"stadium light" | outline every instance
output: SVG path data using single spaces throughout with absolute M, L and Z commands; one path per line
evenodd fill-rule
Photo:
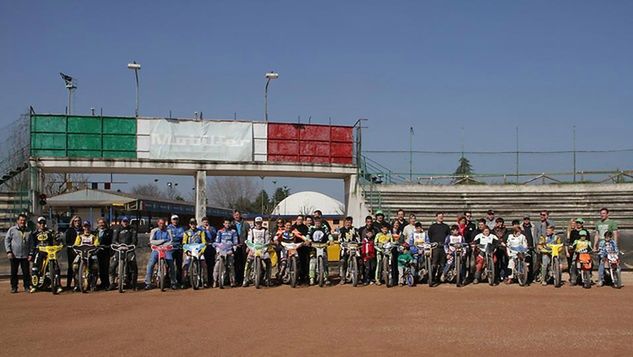
M 271 80 L 278 79 L 279 75 L 277 72 L 272 71 L 265 73 L 265 78 L 267 79 L 265 89 L 265 121 L 268 122 L 268 88 Z
M 131 62 L 133 63 L 128 63 L 127 67 L 129 68 L 127 69 L 133 70 L 135 74 L 136 86 L 136 98 L 135 115 L 138 119 L 139 113 L 139 77 L 138 72 L 141 68 L 141 65 L 139 64 L 135 61 Z

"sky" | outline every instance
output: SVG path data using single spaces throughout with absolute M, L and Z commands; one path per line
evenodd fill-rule
M 134 76 L 125 66 L 134 59 L 141 64 L 141 116 L 193 117 L 194 112 L 204 112 L 204 118 L 264 119 L 264 73 L 273 69 L 281 75 L 270 87 L 269 116 L 272 121 L 352 124 L 359 118 L 368 118 L 363 137 L 363 150 L 408 150 L 410 126 L 414 126 L 413 150 L 431 151 L 515 151 L 518 126 L 520 150 L 569 150 L 572 146 L 572 127 L 576 127 L 578 149 L 587 150 L 632 148 L 633 109 L 633 1 L 279 1 L 0 1 L 0 75 L 5 84 L 0 87 L 0 127 L 7 125 L 32 105 L 37 112 L 64 113 L 67 95 L 58 71 L 78 78 L 73 113 L 89 113 L 91 107 L 108 115 L 134 115 Z M 286 184 L 294 192 L 315 188 L 342 200 L 343 182 L 268 178 L 256 181 L 267 189 Z M 524 155 L 520 167 L 527 172 L 571 171 L 570 155 Z M 617 154 L 587 154 L 578 156 L 578 169 L 633 168 L 630 152 Z M 449 173 L 457 166 L 456 155 L 415 155 L 415 173 Z M 476 172 L 514 173 L 514 156 L 469 156 Z M 392 170 L 408 173 L 408 154 L 368 154 Z M 115 175 L 115 181 L 131 182 L 124 189 L 144 178 Z M 186 192 L 194 182 L 188 177 L 175 177 Z

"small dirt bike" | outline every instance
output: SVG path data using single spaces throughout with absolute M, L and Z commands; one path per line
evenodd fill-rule
M 437 272 L 433 270 L 432 260 L 433 252 L 438 247 L 438 243 L 424 243 L 422 247 L 423 253 L 423 261 L 419 270 L 418 269 L 420 280 L 426 278 L 429 287 L 433 287 L 434 283 L 434 276 Z
M 53 294 L 57 294 L 61 287 L 61 279 L 58 273 L 59 269 L 59 264 L 57 260 L 57 254 L 65 247 L 62 245 L 54 245 L 50 246 L 38 246 L 38 250 L 46 254 L 37 275 L 32 275 L 32 286 L 38 289 L 42 289 L 47 284 L 49 285 Z
M 289 283 L 293 289 L 296 287 L 299 274 L 299 258 L 297 250 L 304 244 L 302 243 L 293 243 L 281 242 L 282 248 L 283 247 L 281 264 L 280 277 L 284 283 Z
M 463 260 L 465 251 L 468 244 L 464 243 L 450 243 L 450 246 L 454 248 L 453 257 L 453 262 L 451 267 L 448 271 L 445 278 L 447 282 L 454 281 L 457 287 L 461 287 L 463 283 L 464 277 L 464 262 Z
M 526 256 L 528 256 L 528 248 L 521 246 L 514 247 L 509 247 L 508 251 L 516 252 L 511 258 L 514 262 L 514 266 L 512 274 L 515 278 L 520 286 L 526 286 L 528 278 L 528 265 L 526 261 Z
M 229 269 L 230 271 L 229 263 L 234 253 L 234 249 L 233 245 L 229 244 L 221 243 L 214 243 L 213 245 L 216 250 L 216 264 L 218 267 L 218 271 L 217 280 L 219 288 L 223 289 L 228 277 L 232 285 L 233 283 L 234 276 L 229 277 Z
M 91 260 L 94 260 L 97 252 L 102 249 L 102 247 L 89 244 L 77 245 L 72 247 L 79 257 L 79 265 L 76 278 L 77 280 L 78 286 L 81 292 L 96 291 L 97 272 L 91 269 Z
M 560 254 L 565 244 L 561 243 L 559 244 L 547 244 L 547 247 L 551 249 L 551 258 L 549 271 L 549 275 L 545 281 L 547 281 L 552 277 L 554 284 L 554 286 L 558 288 L 562 285 L 562 269 L 560 257 Z
M 311 245 L 316 251 L 316 268 L 315 272 L 317 281 L 319 286 L 322 287 L 325 285 L 328 278 L 326 271 L 328 264 L 327 251 L 328 243 L 322 243 L 312 242 Z
M 575 260 L 571 263 L 575 265 L 574 269 L 570 268 L 571 281 L 571 285 L 577 285 L 579 271 L 582 284 L 584 288 L 591 288 L 591 273 L 593 266 L 593 262 L 591 252 L 587 249 L 583 249 L 575 252 Z
M 203 243 L 191 243 L 183 245 L 183 249 L 186 255 L 189 259 L 189 264 L 187 273 L 191 287 L 195 290 L 197 290 L 204 286 L 204 270 L 201 263 L 201 259 L 204 255 L 205 250 L 207 245 Z
M 620 260 L 620 256 L 618 252 L 608 252 L 606 257 L 603 258 L 603 262 L 605 273 L 606 278 L 611 281 L 613 287 L 618 289 L 622 287 L 621 273 Z
M 482 255 L 484 261 L 484 265 L 483 269 L 481 273 L 481 280 L 487 280 L 490 286 L 493 286 L 495 283 L 496 276 L 494 257 L 496 249 L 492 244 L 482 244 L 473 247 L 477 249 L 478 254 Z
M 125 290 L 126 282 L 132 289 L 136 289 L 136 276 L 133 271 L 129 270 L 129 263 L 134 259 L 135 249 L 135 245 L 117 244 L 113 244 L 109 247 L 117 254 L 118 262 L 117 273 L 118 287 L 118 291 L 122 294 Z
M 361 278 L 361 274 L 360 270 L 361 262 L 360 243 L 354 242 L 344 242 L 340 245 L 346 252 L 348 257 L 347 262 L 347 267 L 346 276 L 342 276 L 341 280 L 351 281 L 352 285 L 355 287 L 357 286 Z
M 158 256 L 158 268 L 154 270 L 153 279 L 156 284 L 160 289 L 161 291 L 165 291 L 166 287 L 166 283 L 165 280 L 167 276 L 167 271 L 168 267 L 166 259 L 166 253 L 174 249 L 172 245 L 151 245 L 151 249 L 157 252 Z M 175 282 L 171 282 L 171 284 L 175 284 Z
M 250 251 L 251 256 L 253 256 L 252 279 L 256 288 L 259 289 L 262 285 L 262 277 L 269 285 L 270 281 L 269 267 L 265 261 L 265 256 L 268 251 L 270 244 L 254 243 L 246 240 L 246 244 Z

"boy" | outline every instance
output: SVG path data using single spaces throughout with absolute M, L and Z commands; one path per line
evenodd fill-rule
M 319 217 L 314 217 L 314 226 L 310 227 L 308 234 L 308 238 L 310 242 L 317 243 L 327 243 L 333 240 L 329 230 L 326 226 L 322 224 L 322 219 Z M 310 251 L 309 272 L 310 285 L 314 285 L 315 283 L 317 262 L 316 249 L 311 247 Z M 326 259 L 326 263 L 324 267 L 324 270 L 326 285 L 330 285 L 327 260 L 327 249 L 325 249 Z
M 82 226 L 83 228 L 83 233 L 77 236 L 74 243 L 74 246 L 85 245 L 90 245 L 99 246 L 100 242 L 98 237 L 92 234 L 91 227 L 91 223 L 88 221 L 84 221 Z M 73 262 L 73 273 L 75 280 L 75 286 L 74 291 L 77 292 L 79 291 L 79 263 L 81 258 L 78 254 Z M 99 267 L 96 253 L 90 257 L 90 265 L 89 267 L 93 274 L 97 274 Z
M 446 254 L 447 261 L 444 267 L 443 272 L 440 280 L 444 283 L 447 272 L 453 268 L 455 254 L 456 248 L 450 244 L 464 243 L 465 241 L 463 236 L 459 234 L 459 225 L 452 225 L 450 228 L 451 234 L 446 237 L 444 244 L 444 250 Z M 466 251 L 462 249 L 462 255 Z
M 265 277 L 266 285 L 270 287 L 271 267 L 271 259 L 267 249 L 271 241 L 270 235 L 265 227 L 263 227 L 263 217 L 256 217 L 254 221 L 255 226 L 251 228 L 248 234 L 247 241 L 252 244 L 265 245 L 264 251 L 262 256 L 265 266 Z M 255 258 L 254 253 L 255 252 L 249 249 L 244 274 L 244 280 L 242 286 L 247 288 L 253 272 L 253 266 Z
M 352 217 L 346 217 L 344 223 L 344 227 L 339 229 L 339 243 L 360 243 L 360 241 L 357 230 L 352 225 L 353 221 Z M 341 284 L 347 284 L 347 271 L 349 256 L 348 252 L 345 248 L 341 246 L 340 255 L 340 259 L 339 272 Z
M 598 269 L 599 277 L 598 287 L 602 287 L 605 283 L 604 279 L 605 265 L 605 261 L 609 254 L 619 254 L 619 250 L 616 242 L 613 238 L 613 232 L 608 231 L 604 233 L 604 239 L 599 241 L 599 247 L 598 251 L 599 259 L 599 265 Z M 618 271 L 620 268 L 618 265 Z
M 482 229 L 482 233 L 478 234 L 472 242 L 476 245 L 474 254 L 476 254 L 475 263 L 475 275 L 473 283 L 478 284 L 481 277 L 481 273 L 483 269 L 484 261 L 484 254 L 486 250 L 491 249 L 492 253 L 496 248 L 499 241 L 497 237 L 493 234 L 491 234 L 491 230 L 485 223 Z M 497 263 L 496 262 L 496 258 L 493 257 L 493 262 Z
M 197 221 L 195 218 L 191 218 L 189 222 L 189 229 L 184 232 L 183 237 L 183 246 L 186 244 L 207 244 L 206 235 L 205 230 L 200 229 L 197 225 Z M 202 275 L 205 288 L 208 288 L 208 281 L 207 266 L 204 254 L 206 250 L 206 246 L 202 251 L 202 255 L 199 257 L 202 270 Z M 184 260 L 184 267 L 183 269 L 184 277 L 183 281 L 188 281 L 188 277 L 189 265 L 191 261 L 191 257 L 187 255 Z
M 364 266 L 364 285 L 374 284 L 374 280 L 371 278 L 374 276 L 373 274 L 376 268 L 376 255 L 374 243 L 374 234 L 370 231 L 366 231 L 365 236 L 363 239 L 361 249 L 361 256 L 363 260 Z
M 386 222 L 380 226 L 380 232 L 376 235 L 375 240 L 375 245 L 378 246 L 379 250 L 376 255 L 376 269 L 375 280 L 377 285 L 381 285 L 382 265 L 383 264 L 382 260 L 386 259 L 387 253 L 382 248 L 383 245 L 389 242 L 393 242 L 393 238 L 389 231 L 390 227 Z
M 547 284 L 547 273 L 550 267 L 549 266 L 552 251 L 548 244 L 560 244 L 561 240 L 555 233 L 555 227 L 552 225 L 548 225 L 546 229 L 546 235 L 539 238 L 538 249 L 541 254 L 542 258 L 541 265 L 541 276 L 542 280 L 541 285 L 546 286 Z
M 513 231 L 508 235 L 507 240 L 508 255 L 509 257 L 508 266 L 509 274 L 506 283 L 510 284 L 514 278 L 513 274 L 515 265 L 515 260 L 517 255 L 520 251 L 524 252 L 528 250 L 528 245 L 527 240 L 525 236 L 522 232 L 522 228 L 519 220 L 514 220 L 512 223 L 513 227 Z
M 412 263 L 413 257 L 411 253 L 410 248 L 408 243 L 403 243 L 403 252 L 399 255 L 397 260 L 399 279 L 400 286 L 402 286 L 406 283 L 404 280 L 404 271 L 406 267 Z

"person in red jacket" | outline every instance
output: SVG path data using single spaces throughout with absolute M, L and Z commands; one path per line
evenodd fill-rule
M 367 232 L 363 238 L 361 249 L 361 255 L 364 265 L 364 285 L 374 284 L 374 280 L 373 278 L 375 274 L 376 264 L 376 254 L 374 244 L 374 238 L 372 232 Z

